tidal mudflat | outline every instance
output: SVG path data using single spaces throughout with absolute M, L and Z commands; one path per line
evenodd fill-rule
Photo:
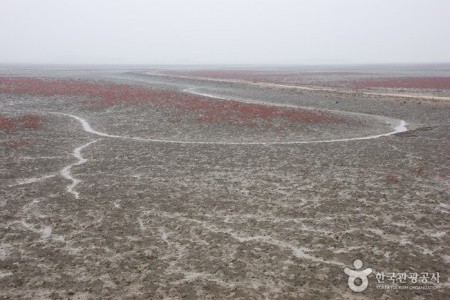
M 0 299 L 163 299 L 376 299 L 448 299 L 450 150 L 450 105 L 445 88 L 434 94 L 430 90 L 402 97 L 399 79 L 387 87 L 382 78 L 376 81 L 351 74 L 346 83 L 310 88 L 295 88 L 283 82 L 206 74 L 175 74 L 171 71 L 112 69 L 72 70 L 35 68 L 31 69 L 3 69 L 0 73 L 0 147 L 1 151 L 0 212 Z M 367 290 L 358 294 L 349 289 L 344 268 L 352 268 L 356 258 L 372 269 Z M 384 285 L 409 286 L 431 286 L 427 289 L 390 290 L 379 288 L 379 273 L 428 273 L 428 281 L 416 283 L 384 280 Z M 428 82 L 412 79 L 414 92 Z M 431 274 L 440 273 L 439 283 Z

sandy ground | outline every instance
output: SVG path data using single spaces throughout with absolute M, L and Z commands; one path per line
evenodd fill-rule
M 450 262 L 449 242 L 450 132 L 450 104 L 446 101 L 426 101 L 422 99 L 310 90 L 282 89 L 275 87 L 145 75 L 146 70 L 81 70 L 2 70 L 2 76 L 42 76 L 104 80 L 188 93 L 186 89 L 216 97 L 329 111 L 350 118 L 352 122 L 336 126 L 321 124 L 293 127 L 284 135 L 270 129 L 246 128 L 217 124 L 209 126 L 163 122 L 164 112 L 152 110 L 144 105 L 120 105 L 99 109 L 88 108 L 85 97 L 68 96 L 52 97 L 0 94 L 1 115 L 11 117 L 34 112 L 43 118 L 41 128 L 1 132 L 0 231 L 0 298 L 5 299 L 415 299 L 449 299 L 448 273 Z M 384 285 L 407 286 L 411 289 L 391 290 L 377 288 L 376 273 L 440 273 L 440 283 L 392 283 L 386 279 Z M 348 287 L 344 268 L 352 268 L 355 259 L 363 260 L 364 268 L 372 268 L 368 288 L 359 294 Z M 403 119 L 408 132 L 398 127 Z M 413 287 L 430 286 L 427 290 Z

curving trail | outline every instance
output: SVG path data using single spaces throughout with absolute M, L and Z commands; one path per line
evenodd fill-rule
M 370 140 L 388 136 L 407 131 L 406 122 L 403 120 L 390 119 L 397 122 L 392 131 L 375 135 L 364 136 L 360 137 L 309 141 L 272 142 L 213 142 L 191 141 L 187 141 L 160 139 L 145 138 L 139 137 L 116 135 L 103 132 L 94 129 L 87 120 L 79 116 L 71 114 L 59 112 L 48 112 L 54 114 L 69 117 L 79 122 L 85 132 L 99 136 L 109 138 L 125 139 L 130 140 L 145 142 L 170 143 L 175 144 L 193 144 L 216 145 L 285 145 L 308 144 L 346 142 L 362 140 Z M 82 180 L 75 178 L 71 175 L 71 168 L 74 166 L 84 164 L 88 160 L 82 157 L 81 152 L 83 149 L 96 142 L 97 140 L 86 143 L 73 151 L 73 156 L 77 158 L 77 162 L 65 167 L 60 173 L 65 178 L 73 182 L 65 189 L 77 199 L 79 199 L 79 193 L 74 189 Z M 216 98 L 226 100 L 230 100 L 230 99 L 210 94 L 193 91 L 193 88 L 184 90 L 184 92 L 190 93 L 212 98 Z M 237 101 L 269 105 L 282 106 L 277 104 L 254 102 L 250 100 L 236 99 Z M 313 108 L 304 108 L 308 110 Z
M 70 114 L 57 112 L 52 112 L 50 113 L 66 116 L 75 119 L 81 124 L 84 131 L 99 136 L 113 138 L 124 139 L 147 142 L 169 143 L 178 144 L 194 144 L 217 145 L 284 145 L 307 144 L 342 142 L 376 139 L 376 138 L 385 137 L 402 132 L 408 131 L 405 120 L 398 120 L 398 123 L 394 126 L 392 131 L 380 134 L 360 137 L 336 139 L 323 140 L 305 141 L 276 142 L 213 142 L 191 141 L 170 140 L 162 139 L 157 139 L 137 137 L 115 135 L 102 132 L 93 129 L 87 120 L 78 116 Z
M 73 177 L 71 173 L 71 168 L 75 166 L 81 165 L 87 162 L 88 160 L 84 158 L 81 154 L 81 151 L 85 148 L 94 143 L 98 140 L 94 140 L 76 148 L 73 152 L 72 154 L 76 159 L 77 157 L 78 161 L 67 166 L 62 169 L 60 173 L 63 177 L 71 181 L 72 181 L 72 183 L 66 187 L 67 192 L 71 193 L 76 199 L 79 199 L 79 192 L 76 191 L 75 188 L 81 181 L 81 180 Z
M 354 95 L 356 91 L 348 90 L 342 90 L 334 88 L 319 86 L 311 86 L 293 85 L 277 83 L 267 82 L 255 82 L 237 79 L 226 79 L 206 77 L 181 75 L 163 74 L 152 72 L 144 72 L 136 74 L 162 77 L 201 80 L 205 81 L 214 82 L 233 83 L 237 83 L 260 87 L 269 87 L 287 89 L 292 89 L 310 91 L 329 92 Z M 383 96 L 393 97 L 400 98 L 407 98 L 420 99 L 442 101 L 450 101 L 450 97 L 443 96 L 423 95 L 414 94 L 396 93 L 370 92 L 368 91 L 360 91 L 356 92 L 364 95 Z
M 396 121 L 398 124 L 393 127 L 393 131 L 387 133 L 362 137 L 338 139 L 324 140 L 313 141 L 297 142 L 286 142 L 289 143 L 297 144 L 304 143 L 316 143 L 339 142 L 350 141 L 355 140 L 359 140 L 372 139 L 392 135 L 398 133 L 407 131 L 406 122 L 407 121 L 394 119 L 382 116 L 372 115 L 367 114 L 363 113 L 349 112 L 345 113 L 356 115 L 378 117 Z M 247 99 L 237 98 L 228 98 L 221 96 L 195 91 L 196 88 L 189 88 L 182 91 L 191 94 L 215 99 L 228 100 L 232 100 L 251 104 L 264 105 L 283 107 L 296 108 L 308 110 L 316 110 L 316 108 L 308 107 L 302 107 L 294 105 L 284 104 L 271 103 L 260 101 L 256 101 Z M 342 111 L 326 109 L 322 109 L 323 111 L 334 112 L 344 112 Z M 275 144 L 282 144 L 285 142 L 272 142 Z

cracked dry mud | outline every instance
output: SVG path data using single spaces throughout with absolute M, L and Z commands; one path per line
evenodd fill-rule
M 421 99 L 395 99 L 345 94 L 333 95 L 327 92 L 286 90 L 188 79 L 161 78 L 122 71 L 35 71 L 13 71 L 5 75 L 43 76 L 113 81 L 181 92 L 189 88 L 227 98 L 330 110 L 353 121 L 341 125 L 313 124 L 292 126 L 284 135 L 272 129 L 244 128 L 223 124 L 164 123 L 165 111 L 154 110 L 143 104 L 120 104 L 107 108 L 91 109 L 82 96 L 0 95 L 1 114 L 7 116 L 35 113 L 41 117 L 41 128 L 0 132 L 2 143 L 0 195 L 0 299 L 11 299 L 348 299 L 448 299 L 449 239 L 449 131 L 450 103 L 443 101 L 418 103 Z M 377 290 L 375 275 L 369 275 L 369 288 L 359 295 L 348 288 L 344 267 L 351 267 L 356 258 L 376 272 L 439 272 L 441 283 L 433 290 Z M 392 132 L 400 120 L 405 120 L 409 131 L 383 136 L 377 136 Z M 332 140 L 326 143 L 290 143 L 290 141 Z M 26 142 L 11 146 L 10 140 Z M 373 136 L 363 141 L 354 138 Z

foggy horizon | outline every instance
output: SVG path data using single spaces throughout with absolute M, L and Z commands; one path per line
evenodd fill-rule
M 199 0 L 189 1 L 171 0 L 167 1 L 119 0 L 77 1 L 45 0 L 37 2 L 26 0 L 13 1 L 5 0 L 0 11 L 0 64 L 103 65 L 202 65 L 206 66 L 223 65 L 231 66 L 246 65 L 362 65 L 385 64 L 425 64 L 450 63 L 450 42 L 447 37 L 450 24 L 447 14 L 450 9 L 450 2 L 442 0 L 424 1 L 380 1 L 369 3 L 353 0 L 337 1 L 294 1 L 290 0 L 274 1 L 213 1 Z

